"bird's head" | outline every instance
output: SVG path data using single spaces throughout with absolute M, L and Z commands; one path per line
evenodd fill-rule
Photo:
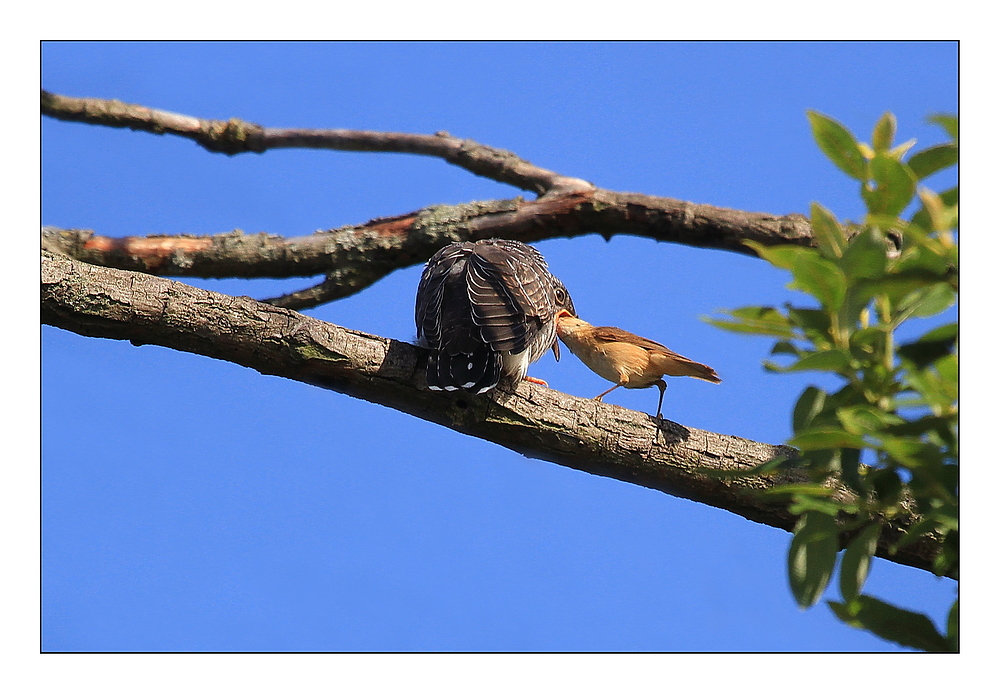
M 566 313 L 573 316 L 576 316 L 575 308 L 572 300 L 566 288 L 561 281 L 553 276 L 553 294 L 557 311 L 560 313 Z
M 555 317 L 557 335 L 561 338 L 565 339 L 574 335 L 582 328 L 591 326 L 590 324 L 580 319 L 573 313 L 568 310 L 564 309 L 558 312 Z

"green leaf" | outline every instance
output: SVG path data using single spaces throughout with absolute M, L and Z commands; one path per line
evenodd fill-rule
M 814 419 L 823 409 L 826 399 L 826 391 L 813 386 L 809 386 L 802 393 L 794 406 L 792 419 L 793 429 L 796 433 L 804 430 L 809 427 Z
M 953 404 L 957 397 L 957 381 L 952 377 L 945 378 L 931 369 L 925 369 L 918 372 L 905 374 L 905 382 L 920 394 L 925 404 L 931 407 L 948 408 Z M 953 359 L 955 355 L 950 355 Z
M 785 308 L 791 322 L 799 327 L 816 346 L 822 348 L 830 345 L 831 318 L 829 312 L 818 309 L 806 309 L 796 308 L 786 304 Z
M 870 163 L 871 175 L 876 184 L 874 188 L 866 182 L 862 187 L 862 195 L 870 212 L 877 215 L 898 216 L 907 206 L 915 194 L 917 180 L 910 168 L 886 154 L 878 153 Z
M 934 531 L 939 527 L 940 523 L 934 515 L 922 518 L 921 520 L 907 528 L 906 532 L 896 541 L 892 548 L 893 553 L 904 547 L 919 539 L 925 535 Z
M 888 274 L 876 280 L 857 280 L 857 292 L 873 298 L 882 295 L 889 299 L 894 307 L 898 307 L 898 303 L 906 296 L 914 291 L 925 288 L 929 285 L 940 280 L 940 277 L 926 272 L 913 271 L 908 272 Z
M 938 576 L 949 575 L 958 566 L 959 552 L 957 532 L 950 532 L 945 535 L 941 550 L 932 562 L 932 568 Z
M 806 451 L 800 451 L 800 455 L 801 461 L 799 466 L 807 470 L 812 474 L 813 478 L 825 478 L 839 470 L 841 463 L 842 452 L 850 449 L 834 448 L 832 449 L 822 449 Z
M 874 128 L 872 138 L 872 145 L 876 151 L 886 151 L 890 149 L 896 132 L 896 117 L 890 112 L 885 112 L 877 122 Z
M 718 311 L 734 320 L 725 321 L 710 317 L 701 317 L 707 322 L 715 326 L 732 332 L 765 335 L 786 338 L 792 338 L 796 336 L 788 317 L 771 307 L 745 307 L 729 311 Z
M 860 595 L 846 603 L 828 602 L 830 606 L 838 617 L 849 625 L 865 629 L 884 639 L 906 647 L 929 652 L 950 652 L 949 645 L 945 638 L 938 632 L 931 621 L 926 615 L 905 610 L 867 595 Z
M 861 451 L 857 449 L 844 448 L 839 450 L 839 454 L 836 458 L 836 462 L 839 468 L 838 472 L 840 477 L 851 489 L 855 494 L 862 495 L 867 495 L 867 489 L 862 485 L 860 474 L 860 459 Z
M 778 340 L 772 348 L 770 355 L 786 354 L 798 357 L 802 354 L 802 350 L 794 345 L 793 343 L 787 340 Z
M 891 279 L 900 282 L 907 280 L 917 280 L 917 286 L 930 284 L 944 279 L 951 268 L 952 264 L 949 259 L 931 244 L 920 242 L 905 247 L 894 267 L 895 275 Z
M 856 139 L 848 129 L 837 121 L 815 111 L 807 111 L 814 138 L 820 148 L 835 165 L 851 177 L 860 181 L 867 180 L 867 162 Z
M 871 327 L 858 330 L 850 334 L 850 346 L 852 355 L 860 361 L 881 361 L 887 346 L 887 334 L 885 329 L 880 327 Z
M 933 146 L 915 153 L 908 159 L 907 163 L 918 179 L 922 179 L 958 163 L 958 146 L 952 142 Z
M 851 358 L 849 352 L 835 349 L 808 353 L 796 362 L 787 367 L 777 367 L 772 370 L 779 372 L 822 371 L 828 371 L 838 373 L 844 373 L 851 370 Z
M 742 322 L 738 322 L 721 320 L 707 316 L 701 316 L 701 319 L 708 324 L 719 329 L 734 333 L 767 336 L 791 337 L 794 336 L 783 332 L 778 333 L 755 325 Z
M 893 148 L 889 151 L 889 155 L 897 159 L 901 159 L 917 141 L 916 139 L 911 139 Z
M 952 353 L 936 360 L 934 364 L 942 379 L 949 382 L 957 386 L 958 378 L 958 362 L 957 355 Z
M 869 446 L 862 437 L 839 429 L 812 429 L 798 434 L 789 441 L 789 445 L 804 451 L 837 448 L 864 448 Z
M 927 213 L 930 224 L 929 231 L 942 232 L 947 232 L 957 227 L 958 213 L 957 206 L 947 206 L 939 195 L 926 188 L 921 188 L 918 192 L 919 199 Z M 932 243 L 940 246 L 943 238 L 939 236 L 932 241 L 928 238 L 924 243 Z M 952 236 L 948 242 L 949 247 L 953 240 Z
M 755 241 L 745 241 L 744 245 L 753 249 L 758 256 L 766 260 L 776 267 L 789 270 L 793 268 L 799 256 L 804 255 L 815 255 L 819 252 L 812 247 L 786 244 L 768 246 Z
M 832 262 L 816 255 L 801 255 L 796 259 L 793 271 L 794 281 L 790 286 L 805 291 L 818 299 L 824 307 L 832 311 L 838 310 L 843 303 L 847 289 L 847 281 L 843 272 Z
M 841 257 L 847 242 L 844 232 L 836 218 L 831 212 L 818 203 L 814 202 L 811 205 L 811 223 L 814 234 L 824 254 L 829 258 L 833 259 Z
M 788 572 L 791 589 L 798 606 L 805 608 L 810 607 L 818 601 L 826 587 L 834 569 L 838 548 L 839 527 L 832 516 L 816 511 L 809 511 L 803 515 L 797 523 L 788 554 Z
M 876 434 L 889 426 L 903 422 L 902 418 L 895 414 L 883 411 L 871 405 L 856 405 L 858 406 L 842 407 L 837 409 L 836 413 L 845 430 L 855 435 Z
M 728 314 L 738 319 L 753 322 L 766 323 L 785 326 L 788 325 L 788 318 L 774 307 L 766 306 L 747 306 L 727 311 Z
M 935 315 L 949 308 L 955 302 L 955 292 L 947 282 L 939 282 L 931 286 L 914 292 L 900 303 L 900 311 L 907 310 L 914 316 L 921 317 L 927 317 Z
M 937 516 L 942 530 L 957 530 L 957 482 L 958 464 L 937 464 L 922 468 L 915 468 L 911 471 L 913 475 L 909 485 L 918 502 L 933 501 L 933 505 L 922 508 L 923 513 Z
M 840 575 L 840 589 L 842 597 L 846 600 L 850 600 L 858 595 L 866 580 L 870 569 L 871 559 L 875 552 L 882 528 L 880 523 L 874 523 L 866 526 L 848 545 L 841 560 Z
M 950 323 L 932 330 L 914 342 L 903 344 L 897 347 L 897 351 L 900 357 L 912 363 L 915 368 L 923 369 L 944 356 L 952 353 L 957 342 L 957 323 Z
M 950 339 L 956 342 L 958 334 L 958 328 L 957 323 L 950 323 L 944 325 L 938 326 L 932 329 L 919 338 L 919 341 L 934 341 Z
M 904 420 L 898 417 L 896 423 L 885 426 L 885 432 L 890 435 L 916 438 L 935 431 L 943 440 L 951 438 L 950 426 L 957 420 L 957 416 L 948 416 L 928 415 L 914 420 Z
M 801 515 L 808 512 L 818 512 L 832 517 L 842 512 L 848 514 L 857 514 L 859 510 L 857 504 L 821 497 L 799 494 L 794 494 L 792 502 L 788 507 L 789 512 L 795 515 Z
M 911 219 L 911 223 L 927 231 L 933 230 L 933 225 L 928 211 L 926 206 L 922 206 Z M 952 207 L 958 204 L 958 188 L 951 188 L 942 192 L 938 196 L 945 206 Z
M 866 477 L 866 481 L 870 484 L 880 504 L 887 508 L 897 504 L 902 492 L 902 482 L 896 470 L 891 468 L 884 468 L 871 471 Z
M 946 636 L 950 652 L 958 652 L 959 616 L 958 601 L 956 598 L 949 612 L 947 622 L 947 634 Z
M 943 457 L 942 452 L 939 447 L 931 443 L 915 439 L 898 437 L 882 436 L 881 440 L 882 448 L 895 460 L 911 468 L 940 465 Z
M 885 234 L 874 228 L 870 228 L 862 231 L 853 237 L 850 241 L 839 264 L 845 274 L 849 279 L 860 278 L 878 279 L 885 274 L 887 263 L 887 244 Z
M 950 138 L 954 140 L 958 140 L 958 120 L 957 116 L 950 114 L 936 114 L 928 118 L 928 122 L 939 125 L 943 128 Z

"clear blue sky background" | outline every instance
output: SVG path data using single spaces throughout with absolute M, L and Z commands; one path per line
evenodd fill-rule
M 790 597 L 784 572 L 788 533 L 662 493 L 537 461 L 382 407 L 199 356 L 43 328 L 43 650 L 55 651 L 892 651 L 896 647 L 839 623 L 823 604 L 801 612 Z M 949 43 L 496 43 L 44 44 L 42 87 L 66 95 L 113 98 L 200 117 L 245 119 L 269 126 L 447 132 L 510 150 L 541 166 L 606 187 L 768 213 L 804 212 L 815 199 L 846 219 L 862 214 L 855 185 L 825 160 L 812 141 L 804 111 L 813 108 L 837 118 L 866 138 L 880 113 L 894 111 L 902 140 L 916 137 L 920 148 L 943 140 L 926 115 L 957 110 L 957 46 Z M 232 157 L 210 154 L 186 140 L 43 119 L 43 222 L 115 236 L 175 233 L 265 232 L 293 236 L 442 204 L 522 194 L 429 157 L 293 150 Z M 724 384 L 673 379 L 664 402 L 664 416 L 688 426 L 779 444 L 790 435 L 789 413 L 798 393 L 816 377 L 765 374 L 760 366 L 770 342 L 723 333 L 699 320 L 719 308 L 807 300 L 785 289 L 786 278 L 757 259 L 625 237 L 586 237 L 537 244 L 587 320 L 633 330 L 717 369 Z M 420 267 L 396 273 L 358 295 L 308 312 L 336 324 L 401 340 L 413 340 L 412 305 Z M 871 593 L 941 621 L 955 593 L 954 582 L 876 559 L 869 585 Z M 547 355 L 530 372 L 559 390 L 590 398 L 608 385 L 567 354 L 559 364 Z M 263 298 L 309 285 L 307 278 L 282 281 L 191 281 L 208 289 Z M 615 391 L 606 401 L 651 413 L 656 391 Z

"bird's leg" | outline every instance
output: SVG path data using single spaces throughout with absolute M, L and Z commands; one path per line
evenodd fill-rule
M 662 407 L 662 403 L 665 391 L 667 386 L 666 382 L 661 379 L 653 383 L 658 387 L 660 392 L 657 411 L 656 418 L 662 420 L 661 411 Z
M 594 398 L 593 399 L 598 401 L 602 401 L 603 396 L 607 395 L 609 393 L 622 385 L 620 384 L 616 384 L 611 388 L 603 392 Z

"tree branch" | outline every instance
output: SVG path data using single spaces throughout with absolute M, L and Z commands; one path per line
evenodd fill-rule
M 224 121 L 198 118 L 114 100 L 62 96 L 42 90 L 41 95 L 41 113 L 57 119 L 139 130 L 156 134 L 172 134 L 193 140 L 209 151 L 233 155 L 245 152 L 261 153 L 270 149 L 299 148 L 408 153 L 438 157 L 478 175 L 541 194 L 549 193 L 558 194 L 593 189 L 593 185 L 583 180 L 564 176 L 536 166 L 508 151 L 483 145 L 467 139 L 456 138 L 443 131 L 430 135 L 339 129 L 303 129 L 267 128 L 235 118 Z
M 280 277 L 329 275 L 319 287 L 267 302 L 298 310 L 353 294 L 398 269 L 424 262 L 437 250 L 450 242 L 500 237 L 527 242 L 597 233 L 608 239 L 621 234 L 755 255 L 743 242 L 751 240 L 767 245 L 812 243 L 811 226 L 800 214 L 777 217 L 630 193 L 596 190 L 525 200 L 520 198 L 428 207 L 412 213 L 299 237 L 286 238 L 262 233 L 250 235 L 237 231 L 209 236 L 105 237 L 88 230 L 44 227 L 41 248 L 94 264 L 168 276 L 221 277 Z
M 423 350 L 408 344 L 357 332 L 244 297 L 231 297 L 141 273 L 95 266 L 42 251 L 42 322 L 87 336 L 131 340 L 135 345 L 154 344 L 236 363 L 269 375 L 281 376 L 377 403 L 506 447 L 527 456 L 655 489 L 733 512 L 754 521 L 790 531 L 796 520 L 783 503 L 759 494 L 776 484 L 806 479 L 793 469 L 781 477 L 720 477 L 712 472 L 745 470 L 780 456 L 795 455 L 793 449 L 695 429 L 616 406 L 579 398 L 525 382 L 484 395 L 428 391 L 423 381 Z M 885 533 L 878 554 L 897 562 L 928 570 L 940 546 L 928 535 L 889 557 L 888 545 L 917 518 L 908 518 Z

